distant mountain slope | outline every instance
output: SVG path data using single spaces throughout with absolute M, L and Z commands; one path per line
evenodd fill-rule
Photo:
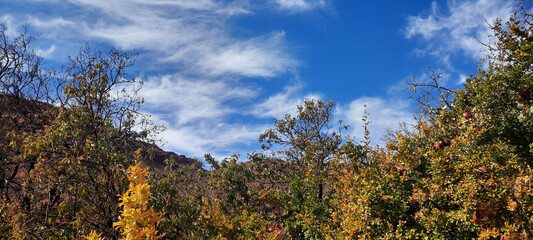
M 15 154 L 9 145 L 10 141 L 7 135 L 11 132 L 18 133 L 31 133 L 44 129 L 47 124 L 52 120 L 45 112 L 53 108 L 50 104 L 34 100 L 30 100 L 18 97 L 12 95 L 0 94 L 0 150 L 1 152 L 0 157 L 7 158 L 12 158 Z M 158 147 L 152 144 L 137 140 L 132 140 L 128 144 L 133 149 L 143 148 L 143 162 L 147 165 L 153 168 L 163 168 L 165 165 L 165 159 L 173 159 L 177 165 L 187 165 L 195 163 L 197 161 L 183 155 L 179 155 L 173 152 L 165 151 Z

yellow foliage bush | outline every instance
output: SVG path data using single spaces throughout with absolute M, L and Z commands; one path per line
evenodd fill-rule
M 120 205 L 123 209 L 118 222 L 114 223 L 115 228 L 121 231 L 123 236 L 122 239 L 128 240 L 141 239 L 157 239 L 161 237 L 157 235 L 156 225 L 161 221 L 160 213 L 148 206 L 151 194 L 150 190 L 150 186 L 146 178 L 148 174 L 147 169 L 143 168 L 139 162 L 128 169 L 128 178 L 130 182 L 129 188 L 120 199 Z
M 122 233 L 122 239 L 127 240 L 148 239 L 152 240 L 162 237 L 157 235 L 158 231 L 156 229 L 157 225 L 161 222 L 161 214 L 157 212 L 149 206 L 149 199 L 151 195 L 150 186 L 146 178 L 148 174 L 148 170 L 142 167 L 140 161 L 138 163 L 129 167 L 127 171 L 128 175 L 128 179 L 130 182 L 128 190 L 124 193 L 120 199 L 120 206 L 123 207 L 119 221 L 114 223 L 114 227 Z M 96 231 L 92 231 L 90 235 L 82 237 L 87 240 L 102 240 L 101 234 L 97 234 Z M 140 153 L 138 150 L 137 155 Z

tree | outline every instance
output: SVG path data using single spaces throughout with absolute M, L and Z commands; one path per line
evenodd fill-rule
M 46 99 L 48 79 L 45 75 L 46 69 L 42 65 L 42 58 L 35 53 L 30 47 L 37 37 L 30 34 L 28 26 L 23 26 L 21 31 L 12 38 L 8 37 L 7 27 L 4 23 L 0 23 L 0 120 L 0 200 L 3 202 L 12 202 L 21 191 L 20 173 L 24 171 L 28 166 L 29 162 L 16 161 L 13 156 L 20 153 L 10 147 L 11 137 L 11 132 L 33 132 L 42 127 L 48 118 L 42 116 L 41 111 L 49 107 L 48 105 L 41 102 L 25 100 Z
M 81 49 L 76 57 L 69 57 L 69 63 L 62 68 L 64 73 L 59 76 L 65 94 L 58 97 L 63 106 L 73 109 L 78 109 L 87 115 L 88 119 L 92 120 L 87 123 L 89 128 L 97 129 L 101 124 L 109 124 L 114 127 L 117 132 L 116 136 L 121 138 L 113 140 L 119 142 L 118 148 L 124 143 L 125 138 L 138 138 L 146 140 L 163 129 L 159 126 L 154 125 L 148 120 L 148 116 L 138 111 L 143 100 L 138 94 L 143 84 L 142 79 L 128 74 L 128 69 L 133 66 L 137 57 L 136 53 L 130 54 L 124 51 L 112 49 L 106 52 L 99 50 L 93 52 L 88 44 Z
M 341 121 L 335 122 L 332 113 L 334 103 L 330 101 L 325 103 L 320 100 L 306 100 L 303 105 L 298 107 L 298 113 L 295 117 L 288 114 L 282 119 L 275 121 L 275 126 L 260 135 L 259 140 L 264 150 L 274 150 L 270 155 L 266 154 L 263 158 L 275 157 L 289 162 L 282 188 L 286 188 L 289 191 L 280 191 L 276 194 L 285 207 L 283 218 L 290 234 L 292 238 L 323 238 L 319 226 L 328 224 L 329 214 L 329 204 L 326 197 L 326 183 L 331 180 L 329 162 L 338 151 L 342 140 L 341 131 L 347 128 Z
M 31 43 L 36 40 L 36 36 L 29 34 L 29 27 L 26 25 L 22 27 L 22 31 L 12 39 L 7 34 L 7 28 L 4 23 L 0 23 L 0 91 L 19 97 L 34 99 L 39 99 L 46 97 L 47 79 L 43 74 L 42 57 L 38 56 L 30 47 Z
M 277 145 L 283 148 L 273 153 L 282 159 L 293 162 L 301 169 L 312 168 L 312 175 L 324 176 L 327 162 L 332 159 L 335 153 L 337 152 L 342 141 L 341 130 L 348 127 L 343 125 L 341 119 L 335 125 L 332 113 L 334 103 L 330 101 L 325 103 L 320 100 L 308 100 L 306 99 L 303 106 L 298 106 L 298 113 L 296 117 L 287 114 L 283 119 L 275 120 L 275 127 L 268 130 L 259 136 L 259 142 L 263 142 L 262 148 L 265 150 L 271 149 Z M 319 200 L 323 200 L 323 185 L 319 184 L 318 192 L 317 196 Z
M 265 150 L 271 149 L 278 145 L 285 148 L 275 152 L 282 158 L 300 165 L 308 161 L 321 165 L 326 164 L 337 150 L 342 140 L 341 130 L 348 127 L 343 125 L 341 120 L 335 125 L 332 112 L 334 106 L 333 102 L 329 101 L 325 103 L 320 100 L 310 100 L 306 99 L 303 106 L 298 106 L 298 112 L 297 116 L 292 116 L 288 114 L 282 119 L 276 119 L 274 128 L 269 129 L 259 136 L 259 142 L 265 143 L 261 146 Z
M 332 235 L 339 238 L 434 239 L 531 239 L 533 232 L 533 195 L 531 182 L 533 157 L 533 111 L 530 93 L 533 85 L 533 35 L 532 14 L 523 10 L 514 14 L 504 25 L 500 19 L 491 26 L 497 41 L 479 71 L 467 78 L 463 89 L 450 91 L 440 88 L 436 78 L 435 84 L 417 87 L 427 87 L 445 91 L 444 98 L 437 97 L 438 102 L 432 102 L 432 98 L 423 98 L 423 110 L 414 131 L 408 134 L 397 133 L 395 141 L 390 142 L 386 149 L 368 150 L 371 165 L 356 170 L 348 164 L 341 165 L 340 179 L 337 185 L 334 218 L 340 228 L 332 230 Z M 350 154 L 345 154 L 344 159 L 350 158 Z M 431 88 L 427 93 L 431 95 Z
M 154 209 L 162 213 L 162 219 L 159 225 L 161 232 L 165 234 L 165 238 L 170 239 L 190 239 L 196 236 L 202 236 L 203 225 L 199 224 L 201 222 L 202 202 L 203 197 L 207 195 L 206 190 L 207 172 L 203 169 L 200 161 L 195 161 L 195 163 L 188 166 L 181 166 L 177 164 L 171 159 L 167 159 L 165 168 L 150 174 L 150 180 L 153 192 L 152 196 Z
M 138 106 L 143 101 L 135 95 L 136 89 L 132 93 L 128 91 L 136 79 L 128 77 L 125 70 L 133 64 L 134 57 L 127 53 L 115 50 L 104 53 L 100 51 L 93 52 L 85 46 L 76 58 L 71 58 L 62 75 L 65 91 L 60 100 L 62 106 L 58 108 L 50 108 L 47 113 L 51 120 L 44 129 L 33 132 L 13 134 L 13 146 L 20 154 L 14 157 L 15 161 L 28 163 L 27 174 L 23 175 L 20 200 L 9 203 L 14 212 L 12 217 L 13 229 L 11 233 L 22 238 L 32 237 L 39 238 L 78 238 L 96 229 L 108 238 L 117 238 L 118 234 L 113 227 L 113 223 L 120 214 L 119 195 L 127 188 L 127 177 L 123 170 L 132 164 L 132 147 L 126 144 L 139 135 L 135 133 Z
M 0 134 L 7 137 L 0 140 L 0 187 L 1 199 L 0 206 L 2 237 L 68 239 L 79 238 L 96 229 L 108 238 L 118 238 L 118 233 L 112 226 L 120 213 L 119 196 L 127 186 L 127 177 L 123 170 L 133 163 L 132 156 L 137 140 L 152 141 L 151 136 L 163 128 L 151 124 L 147 115 L 138 112 L 143 100 L 137 95 L 143 80 L 127 73 L 138 55 L 118 50 L 92 51 L 88 44 L 59 71 L 42 68 L 42 59 L 29 46 L 37 38 L 29 33 L 27 25 L 15 38 L 9 38 L 4 23 L 0 29 L 0 98 L 2 105 Z M 45 100 L 53 102 L 55 106 L 43 103 L 35 100 Z

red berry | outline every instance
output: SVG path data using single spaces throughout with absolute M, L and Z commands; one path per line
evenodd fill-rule
M 487 168 L 483 166 L 480 167 L 476 170 L 481 173 L 485 173 L 485 174 L 490 172 L 491 171 Z
M 476 216 L 478 215 L 477 212 L 474 212 L 473 216 L 472 217 L 473 222 L 476 224 L 481 225 L 482 223 L 482 221 Z
M 531 91 L 528 89 L 523 89 L 519 91 L 518 94 L 520 100 L 529 100 L 531 95 Z
M 433 146 L 433 147 L 435 151 L 438 151 L 444 148 L 444 147 L 443 143 L 439 142 L 437 143 Z
M 472 217 L 473 218 L 473 222 L 479 225 L 481 225 L 483 222 L 488 220 L 488 218 L 491 213 L 491 211 L 485 208 L 479 207 L 477 207 Z

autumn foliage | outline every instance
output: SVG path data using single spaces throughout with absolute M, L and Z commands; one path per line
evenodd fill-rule
M 135 150 L 135 141 L 146 140 L 160 128 L 149 124 L 137 108 L 143 102 L 136 94 L 138 81 L 125 70 L 134 63 L 135 56 L 121 51 L 95 52 L 86 47 L 64 67 L 64 73 L 50 78 L 26 78 L 31 84 L 49 79 L 48 86 L 65 90 L 46 97 L 53 105 L 22 98 L 41 95 L 25 94 L 25 89 L 13 82 L 15 72 L 6 73 L 11 77 L 3 79 L 2 102 L 12 107 L 2 110 L 0 152 L 0 238 L 13 239 L 338 239 L 533 239 L 533 119 L 533 35 L 532 14 L 522 9 L 505 22 L 498 20 L 491 25 L 496 42 L 489 46 L 488 56 L 481 60 L 478 73 L 470 75 L 461 89 L 449 89 L 441 86 L 437 75 L 431 75 L 432 84 L 409 83 L 412 88 L 432 88 L 427 93 L 439 92 L 438 96 L 418 95 L 419 112 L 411 129 L 395 132 L 385 146 L 375 148 L 369 144 L 369 131 L 359 140 L 341 135 L 347 127 L 333 117 L 334 102 L 307 99 L 294 116 L 288 114 L 259 136 L 262 149 L 247 155 L 248 161 L 243 161 L 236 155 L 220 160 L 205 154 L 206 167 L 199 161 L 184 166 L 169 158 L 164 167 L 146 169 L 142 162 L 148 157 Z M 28 62 L 19 66 L 35 65 L 41 62 Z M 118 95 L 110 89 L 122 88 Z M 370 123 L 365 115 L 365 131 Z M 35 93 L 44 94 L 48 91 L 37 89 Z
M 130 182 L 128 190 L 121 196 L 119 205 L 123 208 L 118 221 L 113 224 L 122 234 L 122 239 L 132 240 L 139 239 L 158 239 L 156 227 L 161 220 L 160 215 L 153 208 L 149 206 L 149 202 L 151 195 L 150 186 L 147 179 L 148 171 L 141 166 L 141 162 L 131 166 L 127 169 L 128 179 Z M 141 154 L 139 150 L 137 154 Z
M 354 156 L 352 149 L 344 150 L 341 163 L 346 167 L 340 170 L 340 178 L 336 188 L 338 196 L 336 200 L 337 210 L 333 215 L 340 229 L 332 231 L 334 238 L 439 239 L 531 239 L 533 214 L 531 184 L 531 165 L 533 158 L 533 128 L 532 103 L 526 95 L 533 86 L 532 67 L 533 28 L 530 13 L 522 12 L 514 15 L 505 25 L 499 20 L 492 27 L 498 40 L 476 75 L 471 75 L 462 89 L 450 92 L 450 99 L 445 99 L 440 104 L 423 106 L 423 113 L 413 131 L 407 134 L 398 132 L 395 141 L 391 141 L 386 148 L 372 150 L 363 158 Z

